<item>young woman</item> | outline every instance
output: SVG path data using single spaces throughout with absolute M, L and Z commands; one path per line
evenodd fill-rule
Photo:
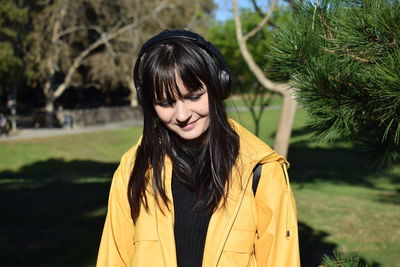
M 225 267 L 242 266 L 295 267 L 300 266 L 295 202 L 292 195 L 286 170 L 287 162 L 267 145 L 226 115 L 223 101 L 229 95 L 230 83 L 230 73 L 220 52 L 211 44 L 195 33 L 181 30 L 162 32 L 145 43 L 141 49 L 134 70 L 134 79 L 139 101 L 143 109 L 144 123 L 143 134 L 137 144 L 124 154 L 112 182 L 109 199 L 108 210 L 96 266 L 117 266 L 170 267 L 218 266 Z M 262 165 L 260 178 L 255 195 L 252 187 L 254 174 L 252 169 Z

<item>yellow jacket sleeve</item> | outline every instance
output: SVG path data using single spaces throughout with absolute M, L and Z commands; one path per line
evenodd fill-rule
M 256 200 L 258 224 L 257 229 L 257 239 L 255 243 L 255 254 L 258 267 L 296 267 L 300 266 L 298 235 L 296 209 L 295 201 L 290 186 L 286 168 L 286 163 L 272 162 L 263 165 L 262 171 L 255 198 Z
M 115 172 L 111 186 L 109 197 L 108 210 L 102 236 L 96 265 L 97 267 L 114 266 L 128 266 L 129 260 L 133 251 L 133 245 L 134 225 L 130 213 L 130 208 L 127 195 L 127 185 L 130 173 L 122 160 L 120 165 Z

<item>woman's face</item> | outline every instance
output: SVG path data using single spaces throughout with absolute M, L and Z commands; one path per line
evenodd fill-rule
M 193 140 L 201 136 L 209 128 L 209 113 L 208 94 L 205 86 L 200 90 L 192 93 L 185 87 L 180 79 L 177 79 L 178 90 L 181 92 L 182 98 L 177 97 L 171 102 L 167 100 L 163 100 L 155 103 L 155 109 L 159 118 L 167 128 L 179 135 L 182 139 L 189 140 Z

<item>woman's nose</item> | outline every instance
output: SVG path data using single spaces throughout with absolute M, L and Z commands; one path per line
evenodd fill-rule
M 175 116 L 177 121 L 181 122 L 185 122 L 190 119 L 191 115 L 189 106 L 185 102 L 181 100 L 177 100 L 175 105 L 176 111 Z

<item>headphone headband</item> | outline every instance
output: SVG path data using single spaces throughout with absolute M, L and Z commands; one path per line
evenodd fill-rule
M 219 76 L 222 89 L 225 90 L 224 97 L 225 98 L 229 95 L 230 79 L 230 71 L 227 67 L 225 59 L 219 50 L 211 43 L 207 41 L 201 36 L 193 32 L 185 30 L 166 30 L 151 38 L 143 44 L 140 50 L 136 61 L 134 67 L 134 84 L 136 88 L 137 92 L 137 96 L 139 104 L 143 103 L 142 102 L 141 84 L 139 72 L 140 62 L 143 55 L 154 45 L 164 40 L 171 39 L 177 39 L 179 38 L 193 40 L 197 45 L 205 50 L 209 54 L 217 59 L 220 71 Z
M 201 36 L 193 32 L 188 31 L 184 30 L 166 30 L 153 37 L 147 41 L 143 44 L 138 55 L 138 59 L 142 57 L 144 53 L 146 53 L 149 48 L 155 44 L 163 40 L 179 38 L 187 39 L 195 41 L 197 45 L 198 45 L 204 49 L 210 54 L 215 56 L 218 60 L 221 68 L 226 68 L 226 63 L 225 59 L 218 49 L 211 43 L 207 41 Z

